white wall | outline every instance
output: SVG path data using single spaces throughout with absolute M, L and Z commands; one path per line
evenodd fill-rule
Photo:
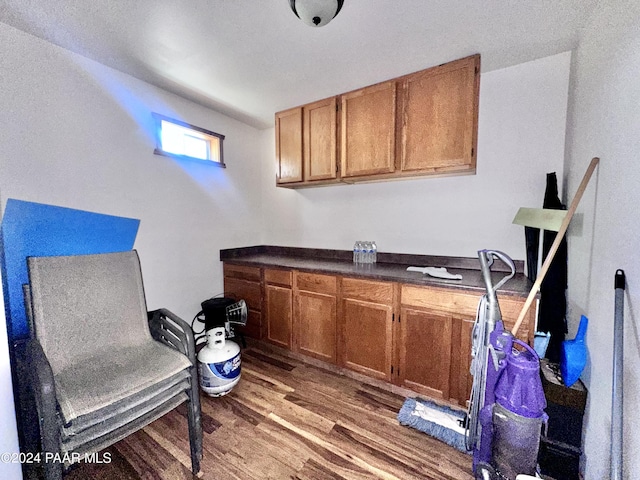
M 590 320 L 587 338 L 589 357 L 585 378 L 589 393 L 585 449 L 586 480 L 609 478 L 612 370 L 613 361 L 614 275 L 617 268 L 625 269 L 627 277 L 624 319 L 624 459 L 626 471 L 624 478 L 632 478 L 640 469 L 640 431 L 637 426 L 637 407 L 640 402 L 640 263 L 638 259 L 640 248 L 640 226 L 638 210 L 640 203 L 640 167 L 638 163 L 640 147 L 640 5 L 636 0 L 622 0 L 614 2 L 600 2 L 581 34 L 572 71 L 567 150 L 567 193 L 572 198 L 591 158 L 597 155 L 602 159 L 578 210 L 583 219 L 569 229 L 569 315 L 571 336 L 576 330 L 580 314 L 585 313 Z
M 199 310 L 201 301 L 223 290 L 219 249 L 260 243 L 260 172 L 258 130 L 109 68 L 0 23 L 0 43 L 2 50 L 0 69 L 0 186 L 2 192 L 2 211 L 8 198 L 12 198 L 140 219 L 140 227 L 135 245 L 140 254 L 149 308 L 166 307 L 189 321 Z M 154 155 L 151 112 L 158 112 L 225 135 L 224 150 L 226 169 Z
M 3 289 L 2 282 L 0 282 L 0 455 L 10 453 L 19 452 L 14 405 L 13 392 L 5 315 Z M 13 479 L 20 480 L 22 477 L 21 465 L 18 463 L 8 463 L 0 461 L 0 478 Z
M 263 202 L 265 207 L 263 229 L 265 243 L 290 246 L 351 249 L 356 239 L 375 240 L 380 251 L 475 257 L 480 248 L 500 249 L 517 259 L 525 259 L 523 227 L 510 224 L 520 206 L 542 207 L 547 172 L 556 172 L 562 179 L 569 75 L 571 52 L 565 53 L 483 74 L 481 78 L 477 175 L 423 179 L 293 190 L 275 187 L 275 141 L 273 128 L 263 133 L 264 150 L 269 155 L 264 159 Z

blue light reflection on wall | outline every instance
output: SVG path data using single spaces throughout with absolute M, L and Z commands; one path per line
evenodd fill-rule
M 158 145 L 160 136 L 160 122 L 154 118 L 153 113 L 158 113 L 164 116 L 189 124 L 197 124 L 190 118 L 186 118 L 178 113 L 154 91 L 152 86 L 138 92 L 123 83 L 123 74 L 83 58 L 79 58 L 71 57 L 75 62 L 93 82 L 133 120 L 144 134 L 149 144 L 150 155 Z M 222 189 L 234 188 L 230 182 L 228 174 L 216 165 L 211 165 L 206 161 L 196 161 L 183 158 L 164 156 L 157 156 L 157 162 L 170 162 L 179 167 L 208 196 L 212 198 L 218 198 Z M 197 126 L 207 128 L 206 124 Z M 131 79 L 135 82 L 140 81 Z
M 159 134 L 157 125 L 152 116 L 154 111 L 175 119 L 189 123 L 197 123 L 175 111 L 160 92 L 147 84 L 145 88 L 136 89 L 136 82 L 144 83 L 132 77 L 130 83 L 127 79 L 127 75 L 112 69 L 90 59 L 91 55 L 82 44 L 75 42 L 76 34 L 59 23 L 51 22 L 46 5 L 35 2 L 29 9 L 22 11 L 20 20 L 29 26 L 31 30 L 46 32 L 44 37 L 57 38 L 64 38 L 66 43 L 70 45 L 69 50 L 56 50 L 71 64 L 75 65 L 77 74 L 98 87 L 104 95 L 113 100 L 135 123 L 140 129 L 149 143 L 151 153 L 155 147 Z M 208 167 L 206 173 L 202 168 L 180 159 L 159 156 L 157 160 L 161 162 L 171 162 L 178 166 L 210 197 L 215 197 L 219 194 L 218 187 L 233 188 L 227 176 L 215 166 Z M 194 85 L 189 85 L 188 79 L 175 77 L 166 72 L 162 75 L 170 82 L 180 83 L 192 88 L 195 94 L 208 95 Z M 94 109 L 91 103 L 87 103 L 87 108 Z M 154 69 L 153 64 L 148 67 Z
M 134 244 L 140 221 L 136 219 L 108 215 L 61 207 L 12 199 L 8 199 L 0 228 L 0 266 L 2 274 L 8 335 L 10 341 L 29 336 L 23 298 L 22 285 L 28 282 L 26 256 L 45 256 L 108 253 L 131 250 Z

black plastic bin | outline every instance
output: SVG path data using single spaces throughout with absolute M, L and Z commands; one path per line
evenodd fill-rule
M 560 442 L 556 442 L 545 437 L 541 437 L 540 448 L 538 458 L 539 467 L 542 474 L 560 480 L 580 480 L 579 470 L 580 458 L 581 453 L 580 449 Z

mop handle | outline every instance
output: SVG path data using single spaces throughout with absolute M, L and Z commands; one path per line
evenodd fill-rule
M 625 275 L 623 270 L 617 270 L 615 276 L 615 303 L 614 334 L 613 355 L 614 353 L 613 373 L 611 435 L 611 467 L 610 476 L 611 480 L 622 480 L 622 472 L 623 468 L 622 455 L 623 426 L 622 423 L 623 401 L 623 338 L 624 322 L 623 323 L 624 305 Z
M 558 249 L 585 190 L 594 171 L 599 161 L 599 157 L 594 157 L 591 162 L 580 184 L 573 200 L 561 225 L 559 230 L 543 264 L 540 272 L 529 294 L 514 326 L 512 329 L 512 333 L 515 337 L 535 297 L 555 255 Z

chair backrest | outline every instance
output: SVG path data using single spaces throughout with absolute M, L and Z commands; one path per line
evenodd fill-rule
M 132 251 L 105 254 L 47 257 L 28 257 L 28 265 L 35 336 L 41 344 L 54 372 L 59 372 L 74 363 L 85 360 L 99 351 L 116 350 L 120 347 L 137 345 L 151 340 L 147 319 L 147 313 L 138 252 Z

